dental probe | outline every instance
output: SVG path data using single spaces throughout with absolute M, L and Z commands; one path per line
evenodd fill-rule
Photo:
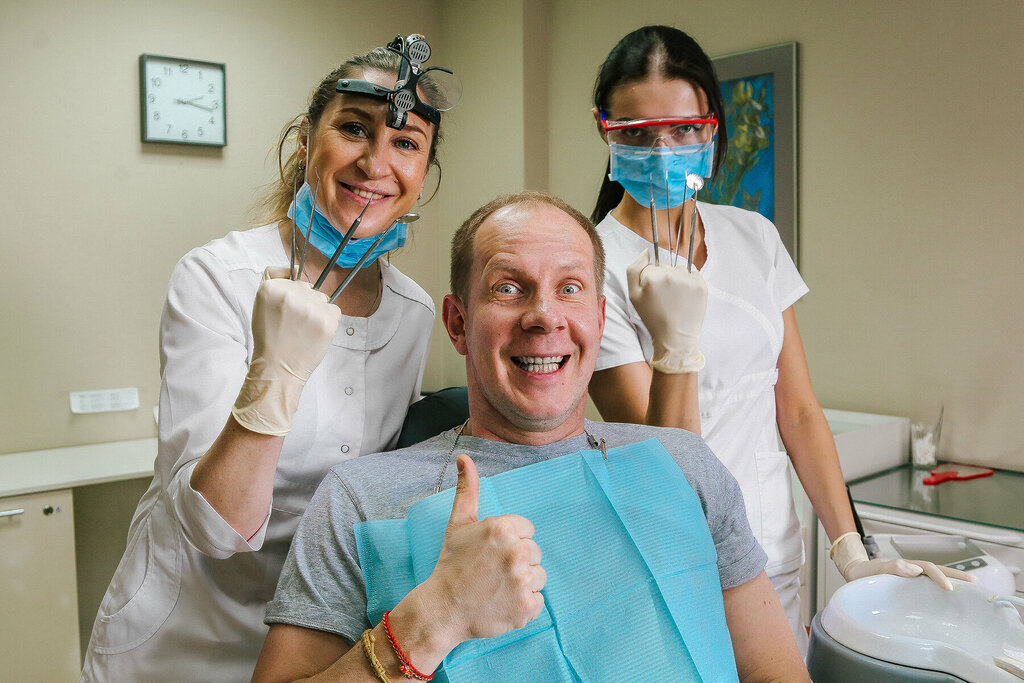
M 346 246 L 354 234 L 371 202 L 376 197 L 377 193 L 373 191 L 370 197 L 359 214 L 353 222 L 322 272 L 313 286 L 313 290 L 318 290 L 325 280 Z
M 289 275 L 289 279 L 294 279 L 295 273 L 296 230 L 297 226 L 293 214 L 291 231 L 291 245 L 290 254 Z M 292 206 L 296 206 L 296 200 L 299 176 L 297 173 L 293 185 L 293 199 Z
M 310 213 L 305 239 L 300 257 L 298 273 L 294 279 L 300 280 L 304 269 L 304 263 L 313 221 L 316 210 L 316 203 L 318 199 L 318 192 L 320 183 L 320 179 L 318 169 L 314 169 L 316 180 L 316 185 L 313 196 L 313 204 Z
M 682 231 L 684 226 L 684 217 L 685 211 L 681 210 L 679 218 L 676 227 L 676 234 L 675 245 L 672 260 L 672 266 L 674 267 L 677 263 Z
M 653 174 L 650 180 L 650 201 L 649 205 L 652 228 L 652 235 L 654 246 L 654 261 L 655 265 L 660 265 L 659 250 L 659 240 L 657 219 L 653 185 Z
M 346 277 L 331 295 L 328 303 L 333 303 L 356 275 L 373 252 L 394 225 L 400 223 L 412 223 L 419 219 L 419 215 L 414 213 L 407 213 L 400 217 L 386 230 L 382 232 L 354 266 Z
M 696 192 L 703 186 L 703 180 L 698 174 L 688 174 L 686 178 L 686 187 L 693 191 L 691 198 L 695 199 Z M 681 239 L 685 211 L 681 211 L 677 233 L 675 247 L 675 256 L 678 257 L 679 249 L 679 243 Z M 684 191 L 684 205 L 685 203 L 685 189 Z M 675 265 L 676 261 L 673 261 L 673 266 Z
M 670 209 L 671 205 L 670 198 L 669 173 L 666 168 L 665 177 L 666 214 L 666 220 L 668 235 L 668 242 L 670 254 L 670 258 L 672 255 L 672 236 L 671 234 L 672 230 Z M 684 200 L 685 198 L 685 191 L 684 193 Z
M 692 272 L 694 242 L 696 213 L 696 194 L 704 185 L 703 177 L 692 173 L 686 175 L 686 184 L 693 192 L 693 200 L 694 204 L 692 209 L 688 251 L 687 268 L 688 272 Z

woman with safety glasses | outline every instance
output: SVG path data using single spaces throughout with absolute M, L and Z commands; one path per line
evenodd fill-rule
M 173 270 L 161 324 L 161 386 L 158 451 L 153 482 L 137 508 L 123 557 L 99 609 L 86 656 L 83 681 L 249 680 L 265 636 L 264 605 L 272 596 L 298 520 L 327 470 L 337 462 L 394 447 L 409 404 L 418 397 L 435 314 L 430 296 L 380 256 L 402 244 L 436 156 L 441 112 L 454 104 L 462 90 L 450 72 L 420 67 L 430 56 L 423 36 L 412 35 L 348 60 L 316 85 L 305 111 L 283 131 L 278 147 L 280 179 L 264 202 L 269 219 L 261 228 L 231 233 L 185 255 Z
M 789 463 L 793 465 L 832 543 L 832 557 L 846 580 L 884 572 L 913 576 L 923 572 L 948 587 L 944 574 L 965 578 L 964 574 L 922 562 L 869 560 L 857 532 L 829 426 L 813 391 L 792 305 L 808 291 L 772 223 L 758 213 L 695 201 L 694 195 L 724 162 L 727 139 L 722 98 L 712 64 L 698 44 L 682 31 L 664 26 L 646 26 L 625 36 L 608 55 L 595 82 L 593 112 L 600 135 L 609 145 L 610 163 L 592 215 L 606 250 L 606 326 L 590 394 L 605 420 L 683 427 L 700 434 L 740 482 L 751 527 L 768 555 L 767 570 L 803 651 L 808 640 L 800 619 L 798 574 L 803 560 L 801 532 L 792 497 Z

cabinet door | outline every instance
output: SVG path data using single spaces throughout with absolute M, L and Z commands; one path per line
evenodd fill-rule
M 76 681 L 81 671 L 79 650 L 72 491 L 66 490 L 0 498 L 0 659 L 3 679 L 11 681 Z

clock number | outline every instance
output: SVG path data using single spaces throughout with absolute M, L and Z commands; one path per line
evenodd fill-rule
M 210 83 L 208 86 L 207 92 L 211 94 L 215 92 L 214 84 Z
M 153 87 L 159 87 L 163 84 L 161 78 L 157 77 L 153 77 L 151 80 L 151 83 Z
M 160 112 L 158 111 L 154 111 L 153 116 L 153 120 L 155 121 L 159 121 L 160 119 Z
M 210 117 L 209 122 L 211 125 L 215 124 L 215 120 L 214 117 Z
M 147 101 L 150 103 L 154 103 L 155 101 L 155 95 L 151 94 L 149 95 L 148 96 Z
M 204 130 L 202 126 L 199 126 L 197 129 L 197 133 L 199 137 L 202 137 L 204 134 Z
M 170 133 L 172 128 L 172 124 L 167 124 L 167 131 L 165 131 L 169 134 Z
M 183 140 L 187 140 L 188 138 L 188 131 L 184 129 L 183 128 L 181 135 L 181 136 Z
M 189 64 L 183 63 L 179 65 L 179 69 L 181 73 L 187 75 L 189 70 Z
M 163 69 L 163 75 L 169 77 L 173 75 L 173 70 L 168 66 L 164 66 Z
M 215 109 L 217 109 L 219 106 L 219 102 L 218 100 L 214 100 L 213 102 L 212 100 L 211 106 Z

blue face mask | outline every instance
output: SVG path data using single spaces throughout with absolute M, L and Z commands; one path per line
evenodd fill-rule
M 327 257 L 331 258 L 343 239 L 343 234 L 337 231 L 317 205 L 309 233 L 309 243 Z M 308 183 L 304 183 L 289 208 L 287 215 L 292 218 L 301 233 L 305 234 L 314 205 L 312 191 Z M 370 266 L 380 256 L 389 251 L 403 246 L 407 237 L 408 224 L 397 223 L 388 228 L 388 233 L 363 264 L 364 268 Z M 351 268 L 355 266 L 376 240 L 377 236 L 363 238 L 351 238 L 337 261 L 338 266 Z
M 609 179 L 620 183 L 629 195 L 642 206 L 646 207 L 650 205 L 652 179 L 653 183 L 655 205 L 657 209 L 666 209 L 666 172 L 669 201 L 673 207 L 683 204 L 686 199 L 693 196 L 692 191 L 687 197 L 686 174 L 697 174 L 704 178 L 709 178 L 712 172 L 715 144 L 712 140 L 706 143 L 673 147 L 656 147 L 652 148 L 631 146 L 610 143 L 610 168 Z

